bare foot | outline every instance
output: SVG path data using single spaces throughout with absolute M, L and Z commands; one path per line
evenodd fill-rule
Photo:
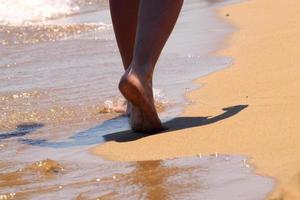
M 133 130 L 140 132 L 158 132 L 164 129 L 163 128 L 155 108 L 154 103 L 152 92 L 152 88 L 151 85 L 147 79 L 138 74 L 133 72 L 131 70 L 126 72 L 122 77 L 119 84 L 119 88 L 121 92 L 128 101 L 132 103 L 131 124 Z
M 146 122 L 144 115 L 143 117 L 142 113 L 138 107 L 132 105 L 130 102 L 126 101 L 126 110 L 124 113 L 124 115 L 130 118 L 130 124 L 133 130 L 137 132 L 141 132 L 150 128 L 150 124 Z

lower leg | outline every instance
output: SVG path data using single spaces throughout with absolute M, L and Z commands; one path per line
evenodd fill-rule
M 128 1 L 120 0 L 109 0 L 112 21 L 117 42 L 119 50 L 122 60 L 124 69 L 127 70 L 132 60 L 134 49 L 135 38 L 137 26 L 137 21 L 139 5 L 140 0 L 132 0 Z M 132 105 L 129 103 L 127 103 L 127 107 L 125 113 L 125 114 L 129 116 Z
M 184 0 L 141 0 L 138 18 L 137 32 L 136 37 L 133 58 L 131 64 L 134 66 L 134 70 L 138 71 L 149 76 L 148 79 L 152 79 L 152 74 L 156 63 L 164 46 L 170 35 L 174 27 L 181 9 Z
M 162 126 L 157 114 L 154 104 L 152 89 L 152 77 L 155 65 L 166 42 L 173 29 L 182 6 L 183 0 L 141 0 L 140 5 L 138 19 L 138 25 L 134 50 L 133 58 L 129 68 L 121 79 L 119 86 L 121 92 L 132 104 L 142 111 L 142 114 L 144 118 L 144 122 L 137 127 L 132 129 L 138 129 L 138 131 L 149 131 L 153 132 L 161 130 Z
M 135 40 L 137 28 L 137 20 L 140 0 L 132 0 L 128 1 L 120 0 L 109 0 L 112 21 L 117 42 L 123 63 L 125 71 L 129 66 L 132 60 L 134 49 Z

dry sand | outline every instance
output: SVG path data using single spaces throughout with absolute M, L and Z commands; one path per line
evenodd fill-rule
M 198 84 L 203 84 L 202 88 L 187 95 L 194 103 L 186 108 L 183 117 L 199 117 L 210 116 L 210 119 L 203 120 L 195 118 L 187 119 L 176 123 L 181 129 L 162 134 L 142 138 L 134 141 L 121 143 L 115 142 L 108 142 L 93 149 L 94 152 L 109 159 L 125 161 L 159 159 L 195 155 L 200 153 L 205 154 L 216 152 L 224 154 L 240 154 L 249 155 L 252 159 L 253 164 L 257 167 L 257 172 L 275 177 L 278 181 L 275 191 L 269 198 L 279 200 L 300 199 L 300 126 L 299 122 L 300 116 L 300 0 L 253 0 L 240 4 L 228 6 L 220 10 L 220 15 L 225 17 L 228 12 L 227 20 L 239 28 L 228 40 L 229 47 L 219 54 L 234 57 L 234 64 L 227 69 L 197 80 Z M 224 114 L 222 108 L 237 106 L 230 109 Z M 248 105 L 247 109 L 237 105 Z

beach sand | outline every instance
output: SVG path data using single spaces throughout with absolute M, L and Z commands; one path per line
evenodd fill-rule
M 165 133 L 142 138 L 138 140 L 123 143 L 109 142 L 96 147 L 91 151 L 108 159 L 124 161 L 147 160 L 162 159 L 200 154 L 210 154 L 214 152 L 225 154 L 237 154 L 248 155 L 252 158 L 250 162 L 257 167 L 257 173 L 271 176 L 277 178 L 277 185 L 269 199 L 300 199 L 300 127 L 299 123 L 300 109 L 300 59 L 299 55 L 300 49 L 300 1 L 294 0 L 290 1 L 282 0 L 252 0 L 240 4 L 227 6 L 220 10 L 220 15 L 237 27 L 237 31 L 228 39 L 228 47 L 217 54 L 234 57 L 234 63 L 231 67 L 197 80 L 204 87 L 188 94 L 188 98 L 194 103 L 187 107 L 179 121 L 173 122 L 173 126 L 177 126 L 176 130 Z

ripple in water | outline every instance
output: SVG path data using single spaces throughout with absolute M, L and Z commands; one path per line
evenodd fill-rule
M 0 26 L 0 37 L 3 40 L 0 40 L 0 44 L 7 46 L 22 44 L 32 44 L 44 42 L 54 42 L 58 40 L 62 40 L 73 39 L 77 37 L 82 33 L 92 32 L 95 33 L 99 31 L 104 30 L 111 26 L 103 23 L 87 23 L 85 24 L 73 24 L 67 25 L 69 24 L 63 25 L 64 24 L 59 25 L 55 24 L 51 25 L 41 24 L 30 25 L 14 26 Z
M 1 11 L 2 21 L 0 28 L 0 70 L 0 157 L 3 158 L 0 163 L 0 199 L 40 199 L 44 198 L 55 199 L 161 199 L 223 199 L 263 199 L 271 184 L 269 179 L 253 175 L 250 169 L 244 165 L 244 158 L 238 157 L 213 157 L 198 158 L 126 163 L 119 163 L 103 161 L 87 153 L 93 145 L 109 141 L 109 134 L 128 130 L 127 118 L 115 118 L 125 107 L 116 86 L 123 72 L 120 58 L 114 38 L 106 1 L 98 0 L 55 1 L 45 0 L 34 1 L 0 0 L 2 11 L 7 6 L 11 6 L 6 13 Z M 163 112 L 159 114 L 175 117 L 186 102 L 183 97 L 183 93 L 196 87 L 191 84 L 191 80 L 223 68 L 231 62 L 230 58 L 206 56 L 225 35 L 232 30 L 214 18 L 209 6 L 219 1 L 204 1 L 190 0 L 186 2 L 176 29 L 169 41 L 158 64 L 154 83 L 158 106 Z M 22 20 L 17 20 L 17 11 L 25 16 Z M 62 6 L 58 9 L 54 2 L 60 2 Z M 42 2 L 46 3 L 40 9 L 37 5 Z M 263 184 L 260 191 L 257 186 Z M 4 18 L 11 21 L 3 22 Z M 65 9 L 63 14 L 59 9 Z
M 155 200 L 160 199 L 164 200 L 169 199 L 207 199 L 222 200 L 226 199 L 235 200 L 256 200 L 263 199 L 265 195 L 272 187 L 272 181 L 268 178 L 258 176 L 252 174 L 252 169 L 244 163 L 244 158 L 240 156 L 214 155 L 200 158 L 195 157 L 179 159 L 149 161 L 125 163 L 104 162 L 100 163 L 79 162 L 76 167 L 67 165 L 63 166 L 59 163 L 53 160 L 44 160 L 35 162 L 16 171 L 4 173 L 0 174 L 0 186 L 3 190 L 0 194 L 0 199 L 31 199 L 52 198 L 84 200 L 101 199 L 144 199 Z M 89 173 L 84 169 L 88 169 Z

